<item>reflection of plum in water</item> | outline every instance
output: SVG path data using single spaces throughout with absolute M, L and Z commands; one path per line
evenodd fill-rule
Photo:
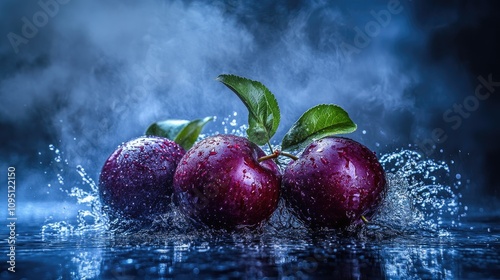
M 172 191 L 173 176 L 178 163 L 185 152 L 178 144 L 165 138 L 158 137 L 144 136 L 125 143 L 112 153 L 105 163 L 100 174 L 99 191 L 102 203 L 109 208 L 112 217 L 116 212 L 130 218 L 138 218 L 167 212 Z
M 243 238 L 242 236 L 224 236 L 224 242 L 201 236 L 195 241 L 173 241 L 154 250 L 143 248 L 136 248 L 132 250 L 125 250 L 112 254 L 103 254 L 100 265 L 102 278 L 132 278 L 144 276 L 169 277 L 175 276 L 181 278 L 196 276 L 203 278 L 217 278 L 223 275 L 230 275 L 235 278 L 248 278 L 252 279 L 273 278 L 285 278 L 289 277 L 300 279 L 314 278 L 337 279 L 375 279 L 384 278 L 385 273 L 379 249 L 368 246 L 353 245 L 336 240 L 330 240 L 321 238 L 312 244 L 298 239 L 289 240 L 294 246 L 281 244 L 278 240 L 269 240 L 255 236 Z M 151 244 L 144 236 L 132 242 L 133 238 L 123 243 L 113 243 L 115 247 L 146 243 Z
M 297 260 L 288 264 L 290 273 L 289 276 L 300 274 L 309 277 L 323 277 L 326 279 L 377 279 L 384 278 L 384 272 L 382 266 L 381 259 L 378 251 L 373 249 L 355 245 L 343 244 L 338 244 L 332 245 L 332 243 L 321 239 L 305 251 L 295 253 L 298 254 Z

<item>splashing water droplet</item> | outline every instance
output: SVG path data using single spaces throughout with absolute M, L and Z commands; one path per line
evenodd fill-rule
M 388 185 L 388 192 L 380 213 L 376 218 L 376 221 L 392 227 L 402 229 L 415 228 L 438 231 L 445 221 L 461 218 L 459 214 L 464 209 L 460 209 L 459 196 L 451 185 L 446 185 L 438 182 L 438 178 L 445 178 L 450 172 L 448 165 L 443 162 L 439 162 L 428 159 L 424 159 L 421 155 L 414 151 L 408 150 L 402 150 L 398 152 L 387 154 L 381 157 L 380 161 L 385 170 L 391 170 L 391 173 L 387 173 Z
M 57 177 L 59 184 L 64 185 L 64 180 L 61 174 L 57 174 Z

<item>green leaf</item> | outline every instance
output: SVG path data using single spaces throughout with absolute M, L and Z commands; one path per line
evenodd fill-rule
M 279 125 L 280 119 L 280 111 L 275 97 L 262 83 L 245 78 L 233 75 L 219 75 L 217 79 L 233 91 L 243 102 L 248 109 L 249 113 L 248 120 L 249 127 L 247 131 L 247 135 L 249 140 L 259 145 L 263 145 L 269 142 L 271 138 L 275 133 Z
M 284 137 L 282 143 L 282 150 L 291 150 L 303 147 L 318 139 L 337 134 L 349 133 L 355 131 L 357 127 L 355 123 L 350 118 L 347 112 L 339 106 L 331 104 L 320 104 L 306 111 L 289 130 Z
M 202 129 L 208 122 L 213 120 L 213 117 L 207 117 L 203 119 L 197 119 L 192 121 L 184 120 L 166 120 L 153 123 L 148 128 L 144 134 L 149 135 L 164 137 L 174 141 L 186 150 L 190 149 L 193 146 L 202 130 Z
M 149 126 L 145 133 L 145 135 L 159 136 L 167 138 L 171 140 L 174 140 L 181 130 L 189 124 L 189 120 L 166 120 L 162 121 L 156 122 Z
M 193 146 L 202 130 L 202 129 L 206 124 L 214 119 L 213 117 L 205 117 L 207 118 L 194 120 L 188 123 L 179 133 L 175 138 L 174 141 L 184 148 L 186 150 L 190 149 Z

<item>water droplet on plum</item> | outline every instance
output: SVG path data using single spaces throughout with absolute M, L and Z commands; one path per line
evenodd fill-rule
M 328 160 L 323 157 L 320 157 L 321 162 L 326 165 L 329 163 Z

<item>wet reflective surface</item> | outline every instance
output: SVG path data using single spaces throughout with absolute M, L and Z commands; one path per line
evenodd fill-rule
M 263 278 L 311 279 L 316 277 L 351 279 L 377 279 L 381 278 L 396 279 L 481 279 L 494 278 L 500 275 L 500 232 L 498 219 L 489 217 L 467 218 L 460 228 L 452 229 L 441 235 L 427 232 L 399 233 L 378 239 L 373 236 L 342 236 L 332 233 L 293 235 L 282 233 L 208 233 L 195 232 L 175 235 L 168 233 L 130 233 L 114 234 L 92 231 L 76 233 L 41 233 L 38 227 L 30 226 L 20 226 L 16 253 L 17 261 L 15 274 L 2 272 L 2 278 L 19 279 L 23 277 L 31 279 L 36 275 L 36 279 L 119 279 L 216 277 L 229 279 L 238 277 Z M 2 239 L 2 247 L 7 246 Z M 375 231 L 380 229 L 364 229 Z

